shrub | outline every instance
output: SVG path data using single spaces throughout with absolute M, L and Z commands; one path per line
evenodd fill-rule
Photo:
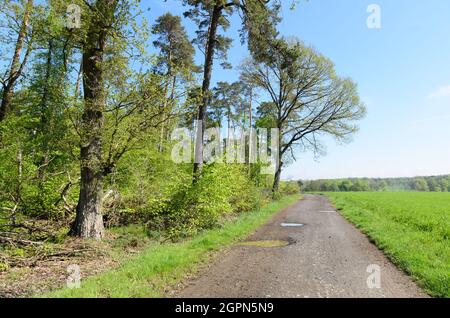
M 186 185 L 178 192 L 173 197 L 163 213 L 166 217 L 170 237 L 188 236 L 192 235 L 203 229 L 207 229 L 217 226 L 222 217 L 235 213 L 249 211 L 257 208 L 261 201 L 261 194 L 248 178 L 246 170 L 242 166 L 236 165 L 212 164 L 204 167 L 203 174 L 201 178 L 194 184 Z
M 298 183 L 295 181 L 284 181 L 280 183 L 280 190 L 279 190 L 282 195 L 288 195 L 295 194 L 300 192 L 300 188 Z

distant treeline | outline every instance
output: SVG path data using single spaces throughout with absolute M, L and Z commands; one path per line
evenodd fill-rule
M 366 191 L 409 191 L 432 192 L 450 192 L 450 175 L 445 175 L 443 176 L 417 177 L 407 178 L 360 178 L 338 179 L 308 180 L 309 181 L 302 180 L 298 181 L 302 191 L 307 192 L 323 191 L 330 192 L 344 192 L 353 191 L 357 192 Z

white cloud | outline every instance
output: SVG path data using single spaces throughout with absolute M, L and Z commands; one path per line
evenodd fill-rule
M 431 93 L 428 97 L 430 99 L 436 99 L 444 97 L 446 97 L 450 96 L 450 85 L 446 85 L 439 88 L 435 91 Z

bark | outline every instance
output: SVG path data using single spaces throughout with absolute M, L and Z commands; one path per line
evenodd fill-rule
M 104 227 L 102 213 L 102 196 L 104 171 L 102 161 L 102 132 L 104 117 L 105 99 L 103 73 L 102 67 L 106 42 L 109 31 L 108 22 L 113 16 L 116 0 L 97 0 L 96 9 L 102 14 L 95 14 L 91 20 L 86 42 L 83 51 L 83 78 L 84 110 L 82 118 L 82 143 L 80 151 L 81 173 L 79 198 L 76 210 L 76 219 L 72 226 L 70 234 L 74 236 L 100 238 L 104 235 Z
M 273 194 L 274 194 L 279 191 L 280 180 L 281 176 L 282 168 L 283 163 L 280 160 L 277 165 L 275 174 L 274 179 L 272 190 Z
M 273 195 L 274 195 L 278 192 L 280 183 L 282 169 L 283 165 L 282 158 L 282 129 L 282 124 L 280 121 L 277 126 L 279 132 L 278 137 L 278 143 L 276 168 L 272 190 Z
M 24 15 L 17 39 L 10 69 L 8 73 L 8 77 L 5 81 L 3 86 L 2 97 L 2 101 L 0 105 L 0 122 L 4 120 L 7 115 L 11 110 L 11 102 L 15 83 L 21 75 L 23 68 L 31 49 L 31 43 L 28 48 L 24 59 L 22 63 L 20 63 L 20 57 L 22 52 L 25 39 L 27 33 L 27 29 L 29 22 L 30 15 L 33 7 L 33 0 L 28 0 L 28 1 L 25 7 Z
M 206 52 L 205 57 L 203 82 L 202 85 L 202 102 L 199 108 L 197 120 L 203 124 L 197 126 L 196 141 L 196 149 L 193 173 L 193 181 L 196 182 L 201 175 L 203 167 L 203 143 L 206 124 L 206 112 L 210 99 L 210 86 L 216 42 L 217 31 L 223 7 L 220 5 L 215 5 L 213 9 L 209 30 Z
M 249 155 L 248 153 L 249 159 L 248 164 L 249 176 L 251 176 L 251 168 L 252 148 L 252 118 L 252 111 L 253 93 L 253 89 L 254 88 L 250 87 L 250 91 L 249 112 Z

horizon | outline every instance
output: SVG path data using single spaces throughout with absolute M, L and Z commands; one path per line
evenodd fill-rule
M 352 177 L 334 178 L 314 179 L 302 179 L 292 180 L 294 179 L 288 180 L 287 179 L 284 181 L 317 181 L 328 180 L 332 181 L 339 180 L 362 179 L 381 179 L 379 180 L 388 179 L 409 179 L 422 178 L 449 177 L 450 173 L 446 174 L 434 175 L 418 175 L 414 176 L 398 177 Z

